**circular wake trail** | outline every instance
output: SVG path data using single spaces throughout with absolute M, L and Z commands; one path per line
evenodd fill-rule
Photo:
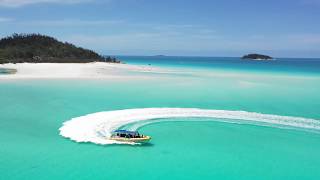
M 297 117 L 283 116 L 242 111 L 214 110 L 191 108 L 144 108 L 140 109 L 130 109 L 110 111 L 101 112 L 85 115 L 86 116 L 77 117 L 63 123 L 63 126 L 59 129 L 61 136 L 68 138 L 77 142 L 89 142 L 99 144 L 114 144 L 125 143 L 114 141 L 109 139 L 113 131 L 122 126 L 132 123 L 149 120 L 148 123 L 158 122 L 167 118 L 216 118 L 212 121 L 218 121 L 222 119 L 225 122 L 231 122 L 261 124 L 272 126 L 287 127 L 291 128 L 306 129 L 316 131 L 320 131 L 320 121 L 315 119 Z M 147 124 L 141 122 L 140 126 Z M 139 126 L 135 126 L 135 128 L 139 128 Z

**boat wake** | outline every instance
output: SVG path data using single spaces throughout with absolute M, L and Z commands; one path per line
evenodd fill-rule
M 320 121 L 315 119 L 297 117 L 283 116 L 242 111 L 215 110 L 191 108 L 144 108 L 140 109 L 130 109 L 100 112 L 77 117 L 63 123 L 63 126 L 59 129 L 61 136 L 68 138 L 77 142 L 88 142 L 105 145 L 106 144 L 131 144 L 126 142 L 119 142 L 108 139 L 111 135 L 112 131 L 129 124 L 133 124 L 130 130 L 134 130 L 148 124 L 161 121 L 166 121 L 170 118 L 198 118 L 201 122 L 201 118 L 209 118 L 213 121 L 221 121 L 235 123 L 257 124 L 267 126 L 283 127 L 308 130 L 320 132 Z M 192 119 L 194 122 L 196 119 Z

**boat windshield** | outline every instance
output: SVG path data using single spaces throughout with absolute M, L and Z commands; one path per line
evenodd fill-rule
M 112 136 L 115 137 L 131 138 L 139 138 L 144 136 L 140 135 L 137 131 L 129 131 L 121 130 L 117 130 L 116 132 L 115 130 Z

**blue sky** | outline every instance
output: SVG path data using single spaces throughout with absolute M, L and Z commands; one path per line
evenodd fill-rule
M 172 55 L 217 56 L 239 56 L 252 52 L 263 53 L 277 57 L 320 57 L 320 0 L 270 0 L 266 1 L 252 0 L 103 0 L 0 0 L 0 38 L 15 33 L 41 33 L 56 37 L 62 41 L 68 41 L 80 46 L 92 49 L 104 54 L 139 55 L 155 55 L 159 54 Z

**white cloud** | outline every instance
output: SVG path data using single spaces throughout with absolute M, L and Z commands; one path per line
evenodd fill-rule
M 13 20 L 12 18 L 0 17 L 0 22 L 9 22 Z
M 220 50 L 227 49 L 235 51 L 254 51 L 256 50 L 261 51 L 270 50 L 268 51 L 281 50 L 315 50 L 319 51 L 320 39 L 320 34 L 299 34 L 271 36 L 261 36 L 235 39 L 217 35 L 195 34 L 189 34 L 166 32 L 146 32 L 144 33 L 131 33 L 96 36 L 73 36 L 68 39 L 71 41 L 84 46 L 99 48 L 106 46 L 108 47 L 105 49 L 135 49 L 138 47 L 144 48 L 147 50 L 163 49 L 180 50 L 191 50 L 195 49 L 208 50 Z
M 295 35 L 289 35 L 288 38 L 291 42 L 296 43 L 300 43 L 306 45 L 315 46 L 319 46 L 320 44 L 320 34 L 297 34 Z
M 112 50 L 152 51 L 159 50 L 163 50 L 178 51 L 199 49 L 204 50 L 210 50 L 219 48 L 219 43 L 213 40 L 217 37 L 202 35 L 189 35 L 172 32 L 131 32 L 127 33 L 122 33 L 110 35 L 93 36 L 83 35 L 74 35 L 63 38 L 66 40 L 78 45 L 89 48 L 97 49 L 102 51 L 103 49 Z
M 113 25 L 122 23 L 125 21 L 119 20 L 88 20 L 70 19 L 64 19 L 60 20 L 39 20 L 20 22 L 20 24 L 21 24 L 29 26 L 49 26 L 56 27 L 65 26 L 63 27 L 72 26 L 96 26 Z
M 88 2 L 92 0 L 0 0 L 0 6 L 7 7 L 18 7 L 26 5 L 42 3 L 52 3 L 69 4 L 79 3 Z
M 258 51 L 298 51 L 296 50 L 303 51 L 316 51 L 320 52 L 320 34 L 305 34 L 294 33 L 290 34 L 266 35 L 253 35 L 246 38 L 245 37 L 235 38 L 229 38 L 224 40 L 220 42 L 223 46 L 229 49 L 237 50 Z
M 166 32 L 146 32 L 128 32 L 105 35 L 85 35 L 78 34 L 61 37 L 61 39 L 71 42 L 77 45 L 91 49 L 94 49 L 102 53 L 117 54 L 145 54 L 149 55 L 156 54 L 179 55 L 183 54 L 188 55 L 221 55 L 232 54 L 236 56 L 242 54 L 255 52 L 260 53 L 264 53 L 276 56 L 302 56 L 309 57 L 318 56 L 319 52 L 320 34 L 294 34 L 288 35 L 284 34 L 275 36 L 265 35 L 253 35 L 246 38 L 242 37 L 237 38 L 225 36 L 220 36 L 212 34 L 207 35 L 203 33 L 203 35 Z

